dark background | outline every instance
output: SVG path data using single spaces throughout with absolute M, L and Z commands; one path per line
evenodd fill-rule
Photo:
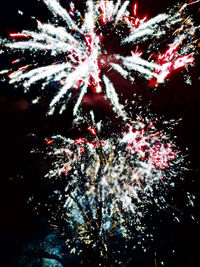
M 0 258 L 0 266 L 9 266 L 9 259 L 16 256 L 20 250 L 20 246 L 38 236 L 43 236 L 48 232 L 45 211 L 39 216 L 35 216 L 31 209 L 26 203 L 30 195 L 38 190 L 41 194 L 45 193 L 45 189 L 41 187 L 40 178 L 48 171 L 49 165 L 40 158 L 31 156 L 28 151 L 33 147 L 45 148 L 44 138 L 57 133 L 61 133 L 76 137 L 80 135 L 78 131 L 71 129 L 71 120 L 70 105 L 67 113 L 49 118 L 45 116 L 48 104 L 45 99 L 37 105 L 31 105 L 30 99 L 24 95 L 21 88 L 17 89 L 3 82 L 0 86 L 0 153 L 1 157 L 0 182 L 0 248 L 2 256 L 2 264 Z M 142 96 L 141 104 L 144 105 L 150 101 L 152 102 L 151 109 L 154 114 L 162 115 L 167 119 L 183 119 L 171 134 L 177 135 L 177 145 L 186 153 L 186 146 L 188 155 L 187 159 L 190 164 L 190 169 L 183 185 L 183 189 L 196 195 L 195 206 L 192 210 L 187 211 L 181 223 L 174 225 L 165 225 L 158 234 L 157 241 L 164 251 L 169 238 L 173 239 L 178 251 L 176 259 L 167 266 L 200 266 L 199 246 L 200 234 L 199 223 L 199 203 L 200 181 L 199 177 L 200 125 L 199 113 L 200 101 L 200 74 L 199 57 L 197 54 L 195 67 L 189 69 L 192 79 L 192 86 L 188 85 L 184 82 L 182 70 L 175 72 L 170 78 L 166 85 L 160 87 L 156 90 L 139 83 L 130 90 L 123 89 L 124 85 L 123 80 L 119 86 L 124 98 L 131 99 L 134 92 Z M 34 0 L 25 1 L 21 0 L 11 1 L 1 0 L 0 7 L 0 31 L 2 38 L 7 37 L 10 32 L 17 32 L 23 29 L 35 29 L 35 23 L 31 16 L 46 22 L 50 14 L 43 4 Z M 97 118 L 105 120 L 106 116 L 111 118 L 113 131 L 118 131 L 118 121 L 115 117 L 108 102 L 104 100 L 103 95 L 95 95 L 90 93 L 85 98 L 84 111 L 94 109 Z M 143 15 L 147 14 L 151 17 L 163 11 L 168 7 L 176 5 L 176 1 L 143 1 L 139 1 L 139 12 Z M 198 3 L 189 9 L 197 24 L 200 15 Z M 1 62 L 1 70 L 13 58 L 3 58 Z M 149 263 L 139 259 L 136 266 L 153 266 Z M 189 215 L 190 211 L 195 217 L 197 222 L 191 220 Z M 24 16 L 19 16 L 18 10 L 24 11 Z M 67 6 L 69 1 L 61 1 Z M 164 232 L 170 233 L 167 239 Z M 84 127 L 81 134 L 84 134 Z

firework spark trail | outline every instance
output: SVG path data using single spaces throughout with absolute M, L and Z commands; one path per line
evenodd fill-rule
M 56 102 L 58 102 L 63 95 L 66 94 L 66 93 L 73 85 L 75 83 L 81 78 L 84 78 L 86 75 L 88 71 L 88 67 L 86 63 L 81 65 L 80 65 L 74 72 L 70 73 L 65 82 L 65 84 L 59 92 L 54 98 L 50 104 L 50 107 L 54 106 Z
M 186 65 L 194 63 L 194 52 L 195 48 L 193 44 L 196 28 L 191 19 L 185 19 L 182 14 L 187 5 L 185 5 L 177 12 L 168 11 L 168 14 L 160 14 L 153 18 L 148 20 L 145 17 L 141 19 L 137 16 L 137 3 L 133 8 L 133 18 L 128 10 L 131 1 L 126 1 L 122 4 L 119 0 L 115 3 L 112 1 L 86 1 L 86 8 L 83 19 L 75 4 L 71 5 L 71 9 L 69 13 L 60 4 L 57 0 L 43 0 L 43 1 L 56 19 L 66 23 L 67 29 L 59 26 L 59 22 L 43 24 L 38 21 L 38 31 L 22 31 L 22 33 L 11 33 L 10 36 L 14 41 L 1 40 L 2 45 L 7 49 L 20 53 L 26 50 L 31 52 L 30 59 L 36 55 L 41 55 L 45 62 L 46 52 L 50 53 L 53 64 L 46 66 L 38 66 L 41 64 L 32 62 L 27 66 L 20 66 L 25 58 L 16 63 L 19 65 L 18 70 L 13 67 L 14 71 L 8 75 L 10 83 L 17 85 L 22 83 L 27 93 L 32 84 L 42 81 L 42 89 L 52 81 L 61 82 L 59 91 L 50 102 L 50 110 L 49 114 L 52 114 L 55 107 L 65 95 L 69 93 L 72 88 L 82 89 L 73 112 L 76 116 L 83 97 L 87 92 L 87 87 L 93 87 L 93 91 L 97 93 L 101 92 L 104 88 L 103 81 L 107 81 L 106 87 L 115 90 L 112 80 L 103 73 L 101 66 L 107 64 L 125 78 L 134 81 L 133 72 L 137 73 L 148 80 L 153 78 L 156 80 L 155 85 L 164 82 L 171 72 Z M 170 27 L 175 25 L 176 31 L 174 43 L 179 43 L 176 49 L 172 51 L 172 57 L 164 56 L 158 56 L 157 60 L 150 60 L 143 57 L 142 53 L 134 53 L 130 51 L 131 56 L 122 56 L 115 54 L 108 57 L 108 63 L 104 62 L 103 56 L 108 53 L 102 45 L 102 39 L 104 36 L 104 25 L 108 23 L 112 23 L 111 30 L 114 30 L 121 38 L 119 45 L 122 49 L 128 42 L 133 45 L 145 42 L 150 38 L 156 37 L 158 42 L 160 38 L 166 34 Z M 123 30 L 119 31 L 118 25 L 122 24 L 130 29 L 130 35 L 123 36 Z M 119 111 L 118 116 L 123 114 L 119 108 L 119 100 L 116 101 L 118 108 L 114 101 L 110 99 L 115 111 Z M 190 44 L 184 45 L 182 40 L 189 40 Z M 155 54 L 153 46 L 148 54 Z M 2 70 L 0 75 L 2 75 L 10 70 Z M 115 59 L 120 59 L 122 63 L 117 63 Z M 64 103 L 60 108 L 62 109 L 66 104 Z M 187 33 L 181 34 L 184 29 Z M 115 97 L 117 100 L 117 92 L 115 92 Z M 33 102 L 40 98 L 39 95 Z M 108 86 L 109 80 L 111 84 Z
M 43 0 L 46 5 L 49 9 L 54 15 L 54 16 L 58 16 L 64 20 L 67 24 L 70 30 L 71 29 L 76 29 L 76 30 L 78 29 L 76 24 L 75 23 L 71 18 L 67 11 L 63 8 L 61 6 L 57 0 Z
M 118 0 L 118 2 L 115 9 L 113 2 L 109 1 L 105 1 L 101 0 L 100 3 L 100 9 L 102 13 L 101 20 L 102 23 L 106 23 L 106 21 L 110 21 L 112 18 L 114 14 L 116 14 L 117 11 L 121 1 Z
M 130 1 L 125 1 L 121 8 L 120 9 L 118 13 L 115 21 L 115 25 L 116 25 L 118 21 L 119 21 L 126 10 L 128 6 L 129 2 Z
M 77 101 L 75 105 L 73 110 L 73 114 L 76 115 L 78 111 L 78 109 L 81 103 L 83 96 L 86 94 L 88 86 L 86 85 L 89 83 L 86 82 L 84 86 L 83 87 L 82 89 L 81 87 L 81 92 Z
M 163 21 L 167 21 L 169 18 L 170 17 L 166 14 L 159 14 L 159 15 L 152 19 L 142 24 L 137 28 L 136 29 L 134 28 L 132 32 L 128 37 L 121 41 L 123 42 L 121 43 L 132 42 L 137 39 L 142 37 L 143 36 L 147 37 L 148 35 L 152 35 L 153 33 L 160 34 L 159 27 L 159 23 Z
M 155 63 L 147 62 L 146 60 L 142 59 L 136 54 L 135 55 L 133 52 L 131 57 L 124 57 L 116 56 L 117 59 L 122 59 L 122 65 L 128 70 L 133 70 L 137 71 L 148 79 L 152 77 L 156 77 L 158 80 L 159 76 L 154 70 L 156 70 L 154 69 L 162 71 L 163 67 Z
M 109 99 L 110 99 L 111 103 L 113 106 L 113 108 L 117 115 L 118 114 L 121 118 L 122 116 L 125 120 L 127 117 L 127 115 L 125 111 L 124 112 L 124 108 L 119 102 L 119 100 L 116 92 L 112 83 L 108 78 L 108 77 L 104 75 L 103 78 L 106 88 L 106 94 Z
M 33 83 L 42 79 L 47 78 L 47 79 L 58 73 L 59 73 L 59 77 L 62 70 L 63 71 L 64 71 L 71 67 L 71 63 L 70 65 L 69 63 L 64 65 L 62 64 L 58 65 L 41 67 L 30 71 L 28 73 L 24 73 L 20 70 L 9 75 L 9 76 L 11 79 L 11 84 L 16 82 L 18 80 L 24 80 L 29 79 L 28 81 L 24 82 L 24 84 L 26 88 L 30 86 Z M 57 80 L 57 78 L 54 79 Z

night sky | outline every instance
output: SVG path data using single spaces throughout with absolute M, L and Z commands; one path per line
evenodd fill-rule
M 30 97 L 24 94 L 22 88 L 17 89 L 5 82 L 0 84 L 0 146 L 1 150 L 0 195 L 0 248 L 1 254 L 0 266 L 21 266 L 10 262 L 11 258 L 20 255 L 20 247 L 33 240 L 42 238 L 48 234 L 48 226 L 45 209 L 41 210 L 41 214 L 37 217 L 26 203 L 30 194 L 46 194 L 47 189 L 42 187 L 40 179 L 49 170 L 50 162 L 43 162 L 42 158 L 31 156 L 29 152 L 33 146 L 45 149 L 45 138 L 55 134 L 63 134 L 70 137 L 76 138 L 85 133 L 85 124 L 81 125 L 79 130 L 72 127 L 72 115 L 73 101 L 62 115 L 46 116 L 48 102 L 45 97 L 36 105 L 32 105 Z M 192 86 L 184 82 L 184 71 L 178 70 L 171 75 L 169 81 L 154 90 L 145 83 L 139 82 L 132 87 L 116 73 L 117 90 L 123 100 L 130 99 L 135 92 L 139 97 L 140 104 L 144 106 L 151 102 L 151 112 L 167 119 L 182 119 L 171 134 L 177 136 L 176 143 L 187 156 L 190 168 L 182 185 L 184 189 L 196 195 L 195 207 L 191 210 L 185 210 L 182 220 L 179 224 L 168 223 L 166 218 L 161 226 L 156 241 L 163 254 L 167 257 L 163 251 L 167 250 L 169 240 L 173 240 L 177 249 L 177 256 L 166 267 L 200 266 L 199 242 L 200 238 L 200 232 L 199 223 L 190 220 L 189 212 L 193 213 L 199 222 L 200 216 L 199 210 L 200 174 L 200 67 L 199 55 L 197 55 L 195 66 L 189 68 L 192 81 Z M 0 33 L 3 38 L 7 37 L 10 32 L 17 32 L 23 29 L 34 29 L 36 25 L 33 17 L 45 22 L 51 14 L 44 4 L 35 0 L 1 0 L 0 7 Z M 104 131 L 106 137 L 110 130 L 116 132 L 120 131 L 120 123 L 113 112 L 108 100 L 105 100 L 102 94 L 95 94 L 89 91 L 84 100 L 83 109 L 85 113 L 93 109 L 97 119 L 106 121 L 110 118 L 111 122 Z M 146 14 L 151 17 L 163 11 L 168 7 L 175 5 L 177 1 L 172 0 L 162 1 L 155 0 L 149 1 L 139 1 L 139 12 L 142 16 Z M 156 266 L 150 263 L 151 257 L 145 259 L 135 254 L 135 266 Z M 200 8 L 198 4 L 190 7 L 190 11 L 196 23 L 199 24 Z M 12 60 L 11 54 L 9 58 L 2 56 L 1 63 L 2 70 L 8 62 Z M 66 8 L 70 1 L 61 1 Z M 112 46 L 110 40 L 106 40 L 106 46 Z M 22 11 L 24 15 L 19 15 L 18 10 Z M 183 201 L 177 197 L 177 202 Z M 70 266 L 66 259 L 66 266 Z

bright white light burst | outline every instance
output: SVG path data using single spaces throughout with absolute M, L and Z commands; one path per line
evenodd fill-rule
M 48 113 L 52 114 L 59 103 L 60 113 L 65 109 L 67 100 L 62 101 L 74 89 L 80 92 L 73 110 L 74 115 L 77 115 L 81 102 L 89 87 L 96 93 L 104 91 L 106 96 L 110 101 L 117 115 L 126 119 L 127 115 L 119 101 L 112 77 L 109 77 L 109 71 L 112 69 L 119 73 L 126 79 L 133 83 L 135 74 L 137 74 L 150 81 L 152 87 L 164 82 L 171 72 L 193 62 L 195 50 L 195 39 L 194 35 L 197 28 L 190 17 L 185 17 L 183 13 L 187 6 L 187 4 L 178 9 L 178 12 L 174 10 L 169 10 L 165 13 L 160 14 L 148 20 L 146 16 L 142 18 L 137 17 L 137 4 L 132 5 L 131 1 L 86 1 L 84 15 L 82 10 L 78 10 L 75 2 L 71 2 L 69 10 L 64 9 L 57 0 L 42 0 L 52 13 L 51 23 L 43 23 L 37 21 L 37 31 L 22 30 L 22 33 L 11 33 L 12 41 L 1 40 L 2 45 L 7 49 L 13 50 L 20 54 L 20 58 L 13 61 L 13 71 L 6 70 L 2 70 L 1 74 L 9 73 L 9 82 L 17 86 L 21 83 L 24 87 L 26 92 L 29 91 L 32 85 L 40 82 L 43 90 L 51 82 L 59 83 L 58 92 L 54 94 L 51 100 Z M 132 49 L 126 53 L 126 57 L 118 52 L 109 53 L 104 45 L 104 36 L 114 31 L 120 40 L 118 45 L 121 51 L 125 52 L 127 44 L 132 44 Z M 159 40 L 170 30 L 170 26 L 175 28 L 170 41 L 171 43 L 165 53 L 158 53 L 159 45 Z M 144 52 L 140 51 L 139 44 L 147 42 L 149 40 L 153 40 L 152 45 Z M 32 61 L 30 64 L 23 65 L 23 61 L 28 59 L 23 54 L 26 50 L 31 52 L 29 56 Z M 41 57 L 41 62 L 37 62 L 34 58 L 36 55 Z M 39 95 L 33 101 L 34 104 L 42 97 Z M 58 26 L 62 24 L 65 23 L 65 26 Z
M 105 139 L 100 138 L 98 127 L 88 126 L 89 140 L 85 138 L 71 139 L 60 136 L 55 136 L 51 139 L 46 141 L 48 153 L 47 158 L 52 158 L 52 168 L 43 179 L 53 184 L 59 181 L 65 185 L 61 190 L 55 190 L 51 198 L 58 199 L 58 210 L 50 209 L 53 213 L 50 221 L 56 228 L 60 229 L 65 221 L 66 225 L 65 231 L 69 227 L 72 234 L 72 238 L 67 240 L 69 247 L 77 247 L 76 253 L 82 251 L 83 244 L 98 247 L 102 254 L 106 257 L 108 242 L 112 236 L 121 236 L 127 240 L 134 239 L 135 234 L 145 235 L 145 225 L 142 220 L 148 211 L 148 205 L 155 205 L 157 209 L 167 209 L 169 204 L 165 197 L 168 193 L 165 187 L 173 189 L 176 178 L 180 179 L 183 168 L 183 159 L 176 147 L 165 132 L 156 130 L 155 123 L 148 120 L 148 118 L 143 119 L 138 116 L 136 121 L 134 121 L 125 127 L 122 133 Z M 165 122 L 166 127 L 174 123 L 174 121 Z

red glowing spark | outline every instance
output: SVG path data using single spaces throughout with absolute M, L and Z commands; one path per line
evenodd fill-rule
M 140 20 L 140 24 L 144 23 L 143 22 L 147 21 L 147 16 L 144 16 L 144 18 Z
M 47 140 L 46 143 L 46 145 L 49 145 L 53 143 L 55 141 L 53 140 Z
M 189 5 L 187 6 L 195 4 L 199 2 L 200 2 L 200 0 L 198 0 L 194 1 L 186 4 Z
M 69 12 L 71 16 L 74 16 L 75 12 L 75 7 L 74 3 L 71 2 L 70 7 L 70 12 Z
M 80 155 L 81 154 L 85 152 L 85 148 L 81 147 L 79 150 Z
M 21 59 L 16 59 L 18 60 L 14 60 L 10 63 L 15 64 L 17 63 L 20 62 Z
M 29 67 L 27 66 L 23 66 L 21 67 L 20 67 L 17 69 L 21 71 L 27 69 Z
M 10 72 L 7 76 L 9 77 L 7 78 L 11 78 L 11 76 L 16 72 Z
M 140 52 L 138 51 L 139 47 L 140 46 L 136 46 L 135 52 L 133 51 L 131 51 L 132 57 L 133 55 L 136 56 L 140 57 L 143 53 L 144 52 Z
M 97 135 L 97 133 L 95 129 L 96 128 L 94 128 L 90 126 L 89 128 L 88 126 L 88 129 L 92 135 Z
M 19 33 L 10 33 L 9 36 L 13 38 L 28 38 L 29 36 L 30 35 Z
M 135 3 L 133 7 L 133 13 L 135 17 L 137 14 L 137 3 Z
M 92 48 L 92 41 L 93 41 L 91 36 L 86 36 L 85 39 L 87 45 L 89 49 L 90 52 Z
M 123 18 L 124 20 L 130 28 L 131 31 L 134 28 L 138 28 L 140 25 L 141 24 L 147 20 L 147 16 L 146 16 L 142 19 L 140 19 L 137 15 L 137 11 L 138 5 L 136 2 L 133 6 L 133 13 L 134 17 L 133 18 L 125 15 Z

